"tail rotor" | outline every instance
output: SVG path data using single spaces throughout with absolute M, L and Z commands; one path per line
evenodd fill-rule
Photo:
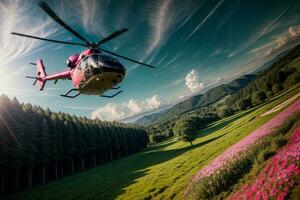
M 47 76 L 46 75 L 45 68 L 41 59 L 39 59 L 38 61 L 37 59 L 37 63 L 30 63 L 31 65 L 35 65 L 36 67 L 36 76 L 34 77 L 30 76 L 26 76 L 26 78 L 35 79 L 35 82 L 34 80 L 33 85 L 39 84 L 38 85 L 41 91 L 42 89 L 43 91 L 44 85 L 45 87 L 46 80 L 43 79 Z

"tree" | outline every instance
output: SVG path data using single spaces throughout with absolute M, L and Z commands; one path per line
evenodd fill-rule
M 241 99 L 238 104 L 239 109 L 241 110 L 245 110 L 252 107 L 252 103 L 250 98 L 245 98 L 247 99 Z
M 280 84 L 276 84 L 272 86 L 272 90 L 274 93 L 275 94 L 283 90 L 284 89 L 282 85 Z
M 234 114 L 234 110 L 230 108 L 224 108 L 220 110 L 219 109 L 218 115 L 223 118 L 226 117 L 230 116 Z
M 34 185 L 43 184 L 61 177 L 78 172 L 126 155 L 138 151 L 147 146 L 148 136 L 145 130 L 141 127 L 114 122 L 103 122 L 98 119 L 94 120 L 83 117 L 72 116 L 68 114 L 60 112 L 53 112 L 48 109 L 43 109 L 40 107 L 29 104 L 20 104 L 16 99 L 10 100 L 7 96 L 1 95 L 0 101 L 0 194 L 14 192 L 21 189 L 29 188 Z
M 267 98 L 270 98 L 274 96 L 274 93 L 272 91 L 268 91 L 266 94 Z
M 252 98 L 252 100 L 253 104 L 257 105 L 262 103 L 267 97 L 265 92 L 263 91 L 259 91 L 255 92 Z
M 174 136 L 173 130 L 171 128 L 167 128 L 169 129 L 166 129 L 163 133 L 164 136 L 168 138 Z
M 188 120 L 184 119 L 185 120 L 178 120 L 173 128 L 173 131 L 178 140 L 184 141 L 186 142 L 190 142 L 191 146 L 193 146 L 192 142 L 195 138 L 197 129 L 196 128 L 195 124 Z
M 300 71 L 298 71 L 294 73 L 289 76 L 285 82 L 284 85 L 286 87 L 296 84 L 300 82 Z

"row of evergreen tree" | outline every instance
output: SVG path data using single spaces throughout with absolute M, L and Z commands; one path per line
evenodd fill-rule
M 2 95 L 0 99 L 0 194 L 12 193 L 36 185 L 44 184 L 50 181 L 79 172 L 133 153 L 147 146 L 148 138 L 146 131 L 143 128 L 116 122 L 103 122 L 98 119 L 93 120 L 85 117 L 79 117 L 60 112 L 52 112 L 30 104 L 20 104 L 15 98 L 11 100 L 6 96 Z

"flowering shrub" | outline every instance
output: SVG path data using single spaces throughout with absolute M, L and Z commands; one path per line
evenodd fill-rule
M 243 139 L 239 142 L 232 146 L 222 154 L 215 159 L 209 164 L 205 167 L 200 170 L 195 177 L 194 176 L 193 182 L 197 182 L 199 180 L 203 177 L 212 175 L 217 172 L 216 171 L 221 169 L 225 167 L 226 163 L 227 163 L 235 159 L 240 157 L 242 152 L 245 152 L 253 144 L 261 138 L 269 134 L 273 128 L 281 124 L 286 119 L 295 112 L 300 110 L 300 100 L 298 100 L 265 124 L 259 128 Z
M 221 192 L 229 189 L 229 187 L 235 184 L 238 179 L 250 170 L 254 162 L 260 163 L 276 153 L 269 147 L 273 145 L 275 150 L 285 144 L 284 134 L 288 132 L 295 122 L 299 117 L 299 113 L 288 120 L 285 120 L 292 114 L 300 110 L 300 100 L 298 100 L 271 120 L 231 147 L 205 167 L 201 169 L 193 179 L 191 183 L 188 187 L 185 194 L 194 196 L 198 199 L 206 199 L 217 195 Z M 276 132 L 271 130 L 276 126 Z M 283 124 L 280 128 L 277 126 Z
M 246 184 L 241 187 L 240 191 L 236 193 L 232 196 L 228 198 L 233 200 L 240 199 L 274 199 L 283 200 L 288 195 L 289 189 L 293 187 L 295 183 L 296 176 L 300 174 L 300 126 L 295 132 L 291 139 L 289 143 L 274 156 L 271 162 L 267 164 L 264 168 L 259 174 L 254 182 L 250 185 Z

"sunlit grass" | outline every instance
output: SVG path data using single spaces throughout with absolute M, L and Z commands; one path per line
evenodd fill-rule
M 184 191 L 191 179 L 196 173 L 201 168 L 207 164 L 233 144 L 240 140 L 276 115 L 280 111 L 261 117 L 262 114 L 291 97 L 300 92 L 300 87 L 295 87 L 292 91 L 288 91 L 261 106 L 240 113 L 212 124 L 210 127 L 199 131 L 198 138 L 193 142 L 195 147 L 190 147 L 189 143 L 178 142 L 173 139 L 167 141 L 139 153 L 98 167 L 67 178 L 62 179 L 44 186 L 37 187 L 29 191 L 25 191 L 13 196 L 8 197 L 7 199 L 104 199 L 148 199 L 152 198 L 157 199 L 182 199 Z

